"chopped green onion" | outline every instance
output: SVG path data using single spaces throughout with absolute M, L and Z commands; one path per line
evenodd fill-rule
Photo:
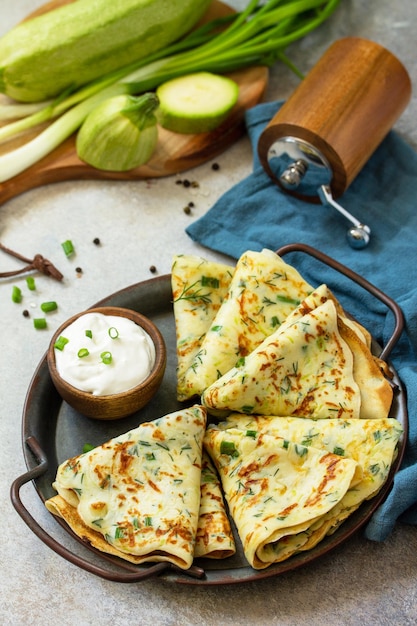
M 55 348 L 61 351 L 63 350 L 65 346 L 69 341 L 69 339 L 61 335 L 62 336 L 59 336 L 54 344 L 54 348 Z
M 279 320 L 277 316 L 273 316 L 271 319 L 271 326 L 274 328 L 280 325 L 279 322 Z
M 12 291 L 12 301 L 16 303 L 20 303 L 22 300 L 22 294 L 21 289 L 17 286 L 13 286 Z
M 255 430 L 247 430 L 246 432 L 246 436 L 251 437 L 255 439 L 257 436 L 257 431 Z
M 86 453 L 94 449 L 96 447 L 91 444 L 87 443 L 86 442 L 83 446 L 82 452 L 85 453 Z
M 65 240 L 61 245 L 67 257 L 69 257 L 73 255 L 75 251 L 74 248 L 73 244 L 71 240 Z
M 222 441 L 220 445 L 220 454 L 223 454 L 235 457 L 239 456 L 239 453 L 235 446 L 234 442 L 226 441 Z
M 201 279 L 201 285 L 210 287 L 217 288 L 220 286 L 220 282 L 218 278 L 214 277 L 202 276 Z
M 34 277 L 30 276 L 29 275 L 26 279 L 27 286 L 29 290 L 33 291 L 36 290 L 36 286 Z
M 109 365 L 112 361 L 112 356 L 111 352 L 107 351 L 105 351 L 100 354 L 100 358 L 101 357 L 103 363 L 107 365 Z
M 108 330 L 108 335 L 109 333 L 110 338 L 114 339 L 118 338 L 119 334 L 118 330 L 114 327 L 110 327 Z
M 47 301 L 49 302 L 45 302 L 40 305 L 41 310 L 46 313 L 51 312 L 57 309 L 58 307 L 56 302 L 54 301 Z
M 92 337 L 92 331 L 88 329 L 85 332 L 85 336 L 91 339 Z
M 45 318 L 35 318 L 33 321 L 33 322 L 35 329 L 43 329 L 47 328 L 47 322 Z
M 89 355 L 89 352 L 87 348 L 81 348 L 78 352 L 77 354 L 79 358 L 83 358 Z
M 295 451 L 298 456 L 302 457 L 307 454 L 308 454 L 308 448 L 305 446 L 300 445 L 296 443 L 295 442 L 294 447 Z
M 117 526 L 115 532 L 114 538 L 117 539 L 123 539 L 125 535 L 125 531 L 123 527 L 119 526 Z
M 150 527 L 148 526 L 152 526 L 152 517 L 148 516 L 146 516 L 144 522 L 145 520 L 145 526 Z

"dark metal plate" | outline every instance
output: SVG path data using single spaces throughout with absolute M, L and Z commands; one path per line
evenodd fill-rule
M 345 541 L 361 528 L 386 496 L 391 486 L 394 473 L 398 470 L 405 446 L 407 427 L 407 414 L 405 394 L 394 371 L 394 382 L 398 387 L 390 414 L 401 422 L 405 432 L 400 444 L 399 454 L 392 468 L 390 476 L 380 493 L 373 499 L 361 505 L 357 512 L 347 519 L 335 533 L 325 539 L 310 551 L 296 555 L 283 562 L 260 571 L 253 570 L 246 562 L 237 536 L 238 553 L 234 556 L 221 561 L 199 560 L 188 573 L 166 564 L 135 566 L 114 557 L 106 557 L 77 538 L 83 553 L 81 560 L 49 538 L 25 510 L 18 496 L 20 485 L 32 479 L 40 498 L 44 501 L 56 494 L 52 486 L 58 464 L 80 453 L 85 443 L 98 445 L 117 435 L 136 427 L 139 423 L 153 419 L 176 410 L 184 406 L 176 400 L 176 344 L 175 325 L 172 308 L 171 277 L 166 275 L 133 285 L 110 296 L 95 305 L 119 306 L 134 309 L 149 317 L 157 324 L 166 342 L 168 354 L 166 373 L 159 391 L 150 403 L 135 415 L 117 421 L 98 421 L 82 416 L 62 401 L 55 389 L 49 375 L 45 356 L 40 363 L 30 385 L 24 407 L 22 432 L 24 456 L 29 473 L 34 472 L 26 481 L 22 476 L 12 490 L 12 501 L 19 513 L 37 535 L 65 558 L 94 574 L 120 582 L 136 581 L 146 577 L 157 575 L 171 582 L 200 585 L 232 584 L 272 577 L 303 566 L 319 558 Z M 39 460 L 33 452 L 32 441 L 37 442 L 44 455 L 44 467 L 39 472 Z M 65 524 L 56 519 L 71 536 L 75 537 Z

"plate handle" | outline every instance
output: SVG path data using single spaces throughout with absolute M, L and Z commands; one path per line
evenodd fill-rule
M 46 456 L 35 437 L 29 436 L 26 440 L 26 444 L 37 461 L 37 465 L 14 480 L 11 486 L 10 495 L 14 508 L 32 532 L 50 548 L 68 561 L 85 570 L 102 578 L 116 582 L 138 582 L 171 571 L 199 579 L 205 578 L 205 570 L 196 566 L 192 566 L 187 570 L 183 570 L 168 562 L 162 562 L 140 570 L 135 566 L 127 562 L 119 566 L 132 570 L 122 572 L 112 571 L 96 565 L 69 550 L 49 535 L 38 523 L 24 505 L 20 496 L 20 490 L 25 484 L 42 476 L 48 470 L 48 461 Z
M 312 247 L 301 243 L 293 243 L 281 247 L 276 252 L 280 257 L 290 252 L 303 252 L 315 258 L 334 269 L 356 283 L 382 302 L 392 311 L 395 319 L 395 326 L 392 334 L 379 356 L 382 360 L 387 361 L 394 347 L 401 336 L 404 326 L 404 316 L 402 311 L 398 304 L 378 288 L 371 283 L 362 276 L 332 258 Z

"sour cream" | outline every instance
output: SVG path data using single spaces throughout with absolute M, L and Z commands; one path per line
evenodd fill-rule
M 125 317 L 106 315 L 94 312 L 82 315 L 64 329 L 61 336 L 67 340 L 62 350 L 55 348 L 55 360 L 59 375 L 71 385 L 83 391 L 99 396 L 114 394 L 129 390 L 145 380 L 150 373 L 155 362 L 155 346 L 149 334 L 131 320 Z

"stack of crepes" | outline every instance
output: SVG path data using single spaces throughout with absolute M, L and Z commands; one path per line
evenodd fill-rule
M 174 308 L 177 332 L 178 374 L 177 398 L 184 400 L 200 395 L 202 404 L 214 416 L 229 416 L 221 425 L 208 427 L 203 443 L 218 471 L 231 515 L 236 525 L 247 560 L 255 569 L 261 569 L 303 550 L 310 549 L 339 526 L 363 501 L 375 496 L 387 479 L 402 431 L 401 423 L 389 416 L 393 395 L 389 367 L 371 353 L 371 335 L 358 322 L 350 319 L 326 285 L 310 286 L 294 268 L 271 251 L 248 252 L 241 256 L 235 268 L 191 256 L 179 256 L 174 261 L 172 275 Z
M 148 562 L 170 562 L 182 569 L 189 569 L 195 557 L 224 558 L 235 553 L 235 543 L 225 508 L 218 477 L 207 454 L 203 452 L 202 443 L 206 426 L 206 412 L 201 406 L 193 406 L 143 424 L 87 452 L 67 460 L 60 465 L 53 485 L 58 494 L 45 502 L 50 512 L 64 519 L 76 535 L 101 551 L 137 564 Z
M 273 252 L 245 253 L 234 268 L 188 255 L 174 258 L 172 282 L 178 361 L 177 395 L 181 401 L 199 400 L 194 405 L 148 422 L 60 465 L 53 485 L 58 494 L 45 503 L 51 512 L 64 518 L 73 531 L 98 549 L 135 563 L 167 561 L 187 570 L 196 557 L 227 558 L 237 551 L 229 517 L 233 518 L 248 564 L 259 570 L 313 547 L 336 528 L 364 501 L 375 496 L 388 478 L 403 426 L 389 414 L 393 394 L 386 365 L 371 353 L 369 332 L 348 318 L 325 284 L 315 289 Z M 207 426 L 207 413 L 222 415 L 223 422 Z

